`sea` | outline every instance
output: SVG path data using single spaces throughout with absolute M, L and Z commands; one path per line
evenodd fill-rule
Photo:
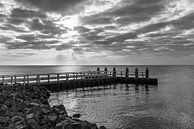
M 131 72 L 137 67 L 141 71 L 145 71 L 146 68 L 149 68 L 150 73 L 150 77 L 154 78 L 158 78 L 158 85 L 148 85 L 150 86 L 127 84 L 116 84 L 105 86 L 100 86 L 92 88 L 72 90 L 67 92 L 65 91 L 62 92 L 52 93 L 49 99 L 50 106 L 63 104 L 66 108 L 69 115 L 72 115 L 77 113 L 81 114 L 80 119 L 95 123 L 99 126 L 103 125 L 110 129 L 194 129 L 194 66 L 186 65 L 188 66 L 183 65 L 179 66 L 180 65 L 158 65 L 154 66 L 150 65 L 144 66 L 145 65 L 133 66 L 129 65 L 129 66 L 123 65 L 119 66 L 115 65 L 113 66 L 107 65 L 108 66 L 83 65 L 79 65 L 75 66 L 73 65 L 67 66 L 0 66 L 0 75 L 11 74 L 27 74 L 67 72 L 84 71 L 91 71 L 96 70 L 98 66 L 102 71 L 106 66 L 110 72 L 115 66 L 117 71 L 125 71 L 127 66 Z

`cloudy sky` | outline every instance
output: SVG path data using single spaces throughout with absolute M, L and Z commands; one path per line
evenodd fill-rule
M 62 65 L 75 64 L 79 65 L 80 64 L 194 64 L 194 0 L 0 0 L 0 65 L 11 64 L 58 64 Z

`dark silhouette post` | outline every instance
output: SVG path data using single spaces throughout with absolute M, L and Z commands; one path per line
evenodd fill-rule
M 149 70 L 150 69 L 146 68 L 146 78 L 149 78 Z
M 100 72 L 100 68 L 98 66 L 97 68 L 97 74 L 101 73 Z
M 127 66 L 126 71 L 126 78 L 129 77 L 129 70 Z
M 116 77 L 116 68 L 114 66 L 113 71 L 113 77 Z
M 107 67 L 105 67 L 104 72 L 105 76 L 107 73 Z
M 135 78 L 138 78 L 138 68 L 136 68 L 135 71 Z

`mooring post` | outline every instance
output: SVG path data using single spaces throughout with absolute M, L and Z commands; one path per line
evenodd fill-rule
M 126 70 L 126 74 L 125 75 L 127 79 L 129 76 L 129 70 L 127 66 Z
M 135 71 L 135 78 L 138 78 L 138 68 L 136 68 Z
M 113 77 L 116 77 L 116 68 L 114 66 L 113 71 Z
M 150 69 L 146 68 L 146 78 L 149 78 L 149 70 Z

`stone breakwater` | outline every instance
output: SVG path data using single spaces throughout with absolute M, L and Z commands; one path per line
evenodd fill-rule
M 103 126 L 102 126 L 98 128 L 96 124 L 91 123 L 87 121 L 83 121 L 73 117 L 69 116 L 68 115 L 64 106 L 64 105 L 55 106 L 51 107 L 49 104 L 47 99 L 48 99 L 50 95 L 49 91 L 45 88 L 44 87 L 30 86 L 26 87 L 22 86 L 14 87 L 9 87 L 1 86 L 0 89 L 0 129 L 107 129 Z M 79 114 L 75 115 L 73 116 L 79 116 Z

